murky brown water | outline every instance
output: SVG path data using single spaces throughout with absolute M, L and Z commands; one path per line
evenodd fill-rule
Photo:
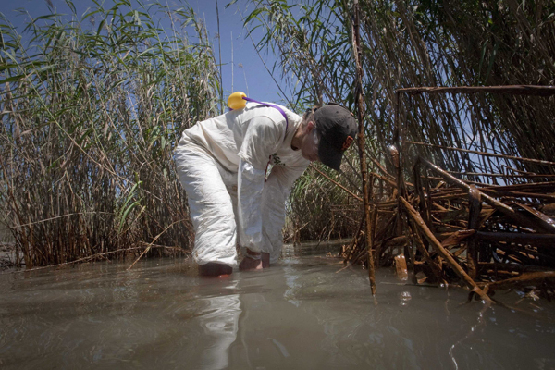
M 188 261 L 169 259 L 144 260 L 127 272 L 127 264 L 99 263 L 55 270 L 18 274 L 0 275 L 0 369 L 7 369 L 319 369 L 548 369 L 555 368 L 555 303 L 522 299 L 518 292 L 500 293 L 495 297 L 516 308 L 510 309 L 497 305 L 488 308 L 480 302 L 466 303 L 467 292 L 409 285 L 398 280 L 392 271 L 381 269 L 378 274 L 378 294 L 375 301 L 370 294 L 366 270 L 350 268 L 340 270 L 339 260 L 303 254 L 290 248 L 280 264 L 260 273 L 235 273 L 227 278 L 199 278 Z

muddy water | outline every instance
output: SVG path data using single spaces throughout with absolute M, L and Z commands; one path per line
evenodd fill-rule
M 99 263 L 55 270 L 18 274 L 0 275 L 0 369 L 335 369 L 546 369 L 555 368 L 555 304 L 523 297 L 519 292 L 502 293 L 495 296 L 513 308 L 496 305 L 489 308 L 479 302 L 465 303 L 467 293 L 461 290 L 414 286 L 398 280 L 392 271 L 381 269 L 378 274 L 378 294 L 375 300 L 371 297 L 365 270 L 357 268 L 340 269 L 339 260 L 302 251 L 288 248 L 281 263 L 261 273 L 236 273 L 226 278 L 199 278 L 189 262 L 175 259 L 154 259 L 142 261 L 130 271 L 126 271 L 127 264 Z

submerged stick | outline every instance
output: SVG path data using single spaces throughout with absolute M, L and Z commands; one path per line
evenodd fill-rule
M 555 271 L 548 271 L 546 272 L 540 272 L 526 273 L 520 276 L 486 284 L 485 289 L 487 292 L 496 290 L 513 289 L 525 286 L 532 285 L 539 285 L 547 281 L 555 284 Z
M 416 228 L 412 222 L 413 234 L 414 238 L 416 242 L 416 245 L 418 249 L 422 254 L 425 260 L 429 265 L 439 282 L 440 283 L 446 286 L 448 284 L 443 275 L 442 271 L 441 266 L 434 261 L 431 257 L 427 250 L 425 244 Z
M 480 296 L 480 298 L 486 302 L 490 303 L 491 299 L 487 296 L 486 292 L 479 288 L 476 283 L 453 258 L 450 253 L 446 250 L 429 229 L 420 215 L 412 206 L 411 204 L 402 197 L 398 197 L 406 210 L 408 215 L 412 218 L 414 226 L 421 231 L 441 257 L 443 258 L 461 279 L 476 293 Z
M 369 186 L 367 178 L 367 167 L 365 155 L 364 124 L 364 118 L 365 114 L 363 92 L 363 72 L 361 58 L 362 52 L 360 38 L 360 31 L 359 14 L 360 12 L 358 0 L 354 0 L 353 9 L 354 15 L 354 19 L 351 25 L 353 54 L 356 66 L 356 94 L 357 116 L 359 125 L 358 140 L 359 153 L 363 186 L 364 217 L 366 226 L 364 235 L 365 239 L 368 256 L 368 266 L 369 278 L 371 286 L 372 295 L 376 295 L 375 265 L 374 258 L 372 250 L 371 232 L 372 226 L 369 201 Z

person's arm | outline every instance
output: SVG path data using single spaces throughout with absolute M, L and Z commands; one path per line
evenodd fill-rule
M 263 230 L 262 202 L 265 185 L 265 172 L 270 155 L 276 151 L 283 137 L 285 128 L 281 125 L 266 117 L 256 118 L 248 127 L 240 149 L 240 160 L 238 185 L 239 189 L 238 199 L 239 221 L 239 240 L 241 248 L 247 248 L 254 253 L 267 252 L 268 247 L 264 246 Z
M 298 166 L 274 166 L 265 184 L 263 192 L 263 244 L 265 248 L 264 252 L 270 253 L 270 263 L 275 263 L 280 255 L 283 243 L 282 231 L 285 221 L 285 203 L 290 193 L 291 188 L 295 180 L 302 175 L 307 166 L 299 164 Z

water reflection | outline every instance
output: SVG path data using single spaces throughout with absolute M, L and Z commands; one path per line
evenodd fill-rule
M 294 270 L 278 266 L 260 275 L 244 274 L 241 278 L 239 283 L 240 291 L 247 293 L 240 295 L 241 311 L 237 339 L 230 347 L 230 369 L 255 368 L 313 368 L 319 364 L 326 365 L 326 359 L 322 356 L 321 343 L 326 336 L 323 326 L 319 324 L 317 319 L 311 312 L 306 312 L 295 298 L 292 302 L 283 298 L 294 293 L 286 292 L 295 286 L 295 281 L 298 276 Z
M 210 343 L 202 352 L 200 361 L 207 369 L 223 369 L 228 368 L 229 363 L 228 356 L 229 358 L 228 350 L 230 345 L 237 339 L 238 323 L 241 310 L 240 298 L 240 294 L 231 294 L 229 295 L 217 296 L 204 299 L 207 304 L 202 315 L 199 318 L 201 325 L 204 329 L 203 333 L 204 335 L 203 341 Z M 238 281 L 232 281 L 227 284 L 222 284 L 222 290 L 229 289 L 236 289 Z
M 165 369 L 245 369 L 376 368 L 380 369 L 413 368 L 555 368 L 555 356 L 552 350 L 555 332 L 553 303 L 530 299 L 514 292 L 500 293 L 496 297 L 511 306 L 512 310 L 500 305 L 488 307 L 478 302 L 466 303 L 467 292 L 461 290 L 416 286 L 400 281 L 391 270 L 379 270 L 377 304 L 371 296 L 366 272 L 358 268 L 343 269 L 338 260 L 290 248 L 281 263 L 261 273 L 235 273 L 226 279 L 200 279 L 189 262 L 179 260 L 144 260 L 130 271 L 125 271 L 128 265 L 94 264 L 59 270 L 0 276 L 0 369 L 62 368 Z
M 402 307 L 403 306 L 407 305 L 410 301 L 412 298 L 411 293 L 408 291 L 402 291 L 399 295 L 400 297 Z

